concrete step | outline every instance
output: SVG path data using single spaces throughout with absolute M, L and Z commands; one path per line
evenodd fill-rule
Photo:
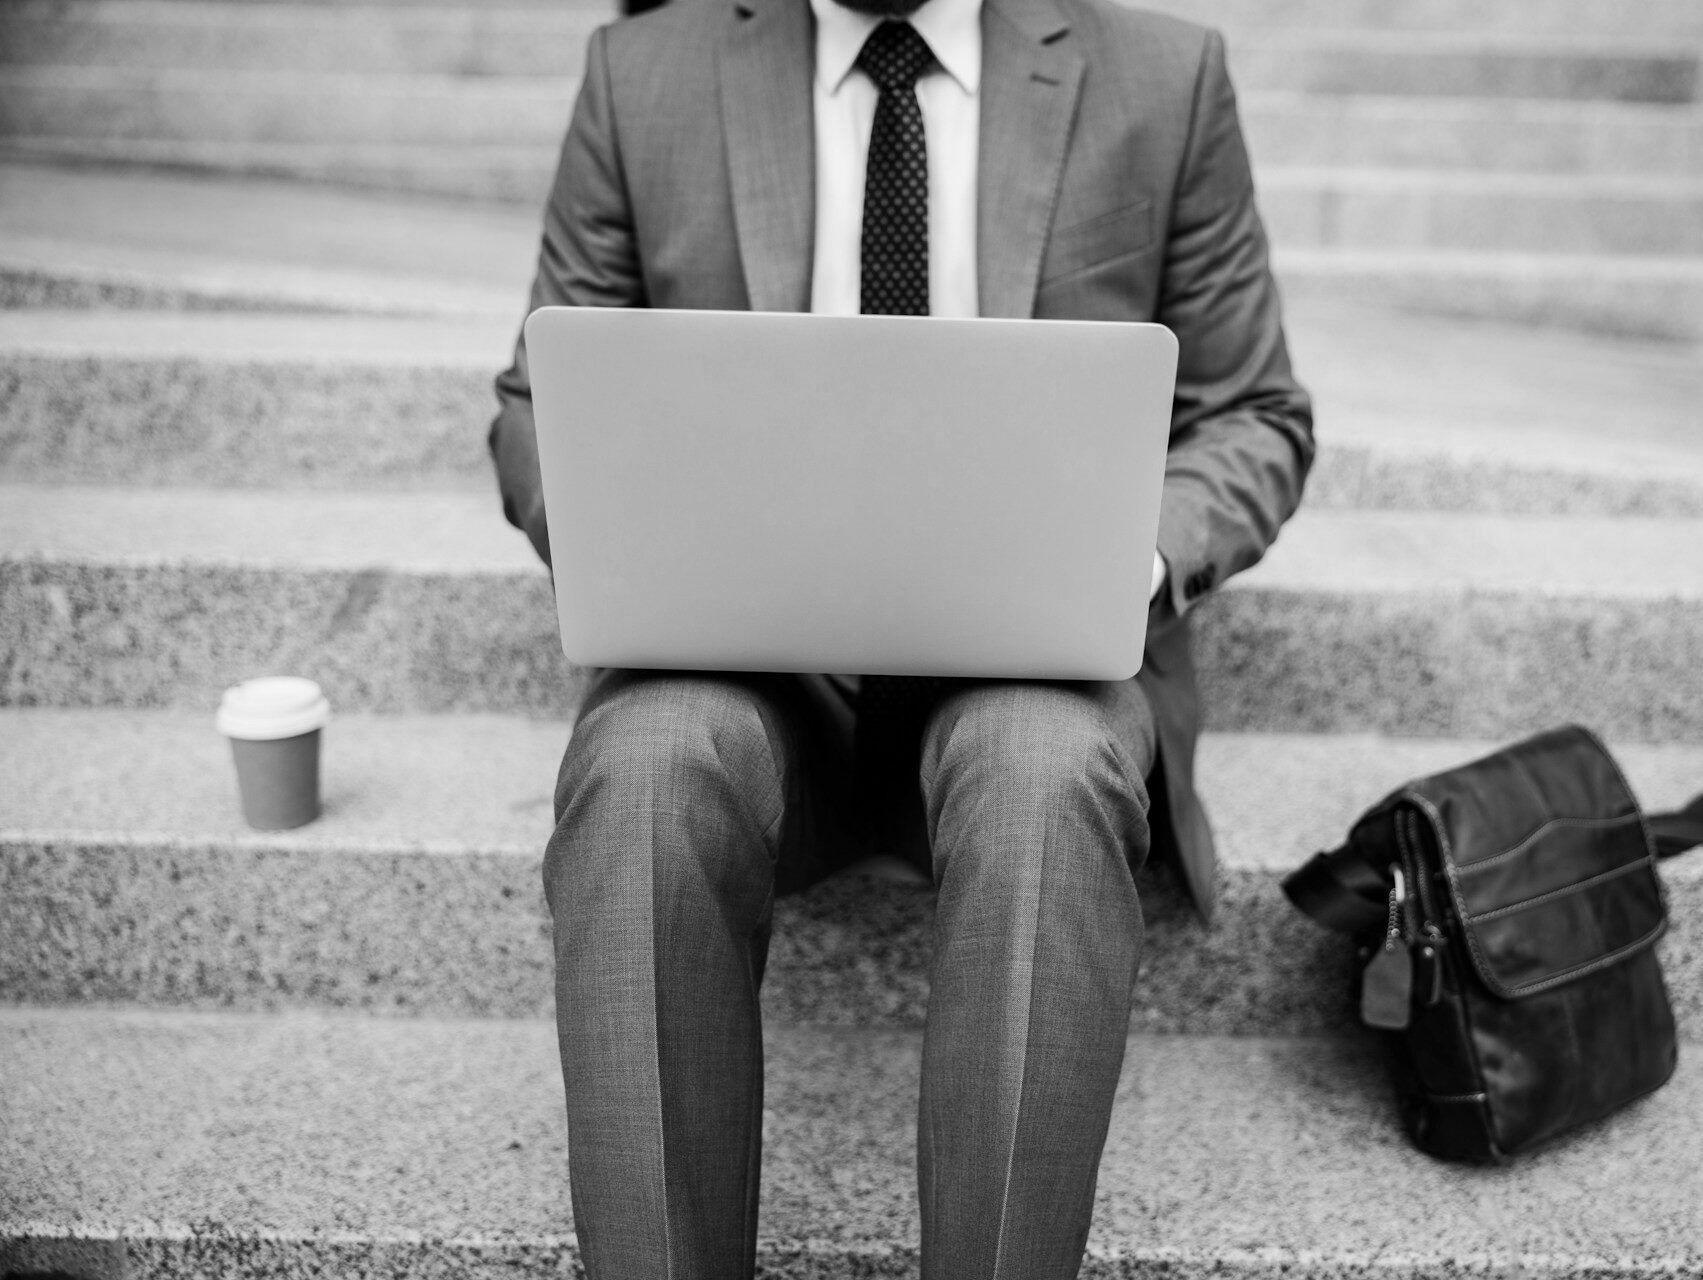
M 0 801 L 0 999 L 40 1005 L 108 1003 L 217 1009 L 319 1009 L 435 1016 L 550 1016 L 551 964 L 539 869 L 567 722 L 516 717 L 337 715 L 324 740 L 324 816 L 289 833 L 254 833 L 241 824 L 228 748 L 212 727 L 213 694 L 195 711 L 15 709 L 0 712 L 0 771 L 11 781 Z M 1207 734 L 1200 751 L 1200 785 L 1221 843 L 1223 905 L 1210 931 L 1198 923 L 1167 867 L 1149 866 L 1140 879 L 1150 938 L 1137 995 L 1136 1026 L 1148 1031 L 1230 1034 L 1307 1034 L 1353 1027 L 1349 944 L 1300 916 L 1281 896 L 1278 879 L 1318 849 L 1337 845 L 1358 813 L 1406 779 L 1477 758 L 1493 743 L 1345 735 Z M 866 866 L 779 901 L 764 1000 L 770 1015 L 785 1021 L 880 1026 L 920 1026 L 926 1004 L 933 894 L 895 863 Z M 1672 926 L 1661 952 L 1683 1025 L 1703 1032 L 1703 854 L 1664 864 Z M 1703 745 L 1616 743 L 1614 749 L 1645 806 L 1673 808 L 1703 789 Z
M 1468 0 L 1403 0 L 1399 5 L 1380 0 L 1141 0 L 1144 6 L 1222 28 L 1262 32 L 1274 27 L 1291 31 L 1299 29 L 1395 31 L 1624 36 L 1629 35 L 1703 37 L 1703 19 L 1692 0 L 1629 0 L 1617 5 L 1598 0 L 1527 0 L 1518 7 L 1490 7 Z M 490 10 L 505 16 L 514 10 L 532 13 L 541 25 L 570 9 L 606 15 L 614 11 L 610 0 L 504 0 Z M 318 15 L 350 7 L 341 0 L 226 0 L 233 7 L 255 11 L 290 9 Z M 412 10 L 456 9 L 445 0 L 361 0 L 361 8 L 405 15 Z M 12 7 L 22 15 L 65 10 L 64 0 L 13 0 Z M 123 0 L 123 8 L 177 8 L 180 0 Z
M 0 189 L 0 226 L 8 246 L 56 240 L 87 250 L 106 244 L 115 254 L 126 250 L 195 256 L 245 272 L 256 267 L 348 273 L 401 282 L 424 278 L 470 286 L 481 283 L 510 297 L 530 281 L 541 212 L 484 204 L 311 189 L 287 182 L 224 181 L 167 175 L 123 174 L 20 164 L 5 166 Z
M 1348 249 L 1516 251 L 1581 254 L 1703 255 L 1703 165 L 1702 161 L 1687 172 L 1491 172 L 1475 167 L 1443 169 L 1267 163 L 1258 172 L 1262 211 L 1274 241 L 1284 249 Z M 97 139 L 85 142 L 35 138 L 10 141 L 6 152 L 15 157 L 136 166 L 142 162 L 194 172 L 288 178 L 383 191 L 409 191 L 541 207 L 555 165 L 555 148 L 368 146 Z M 1290 139 L 1292 149 L 1305 152 L 1316 147 L 1316 139 Z M 1693 122 L 1703 156 L 1702 113 Z M 1329 131 L 1338 138 L 1347 131 L 1333 123 Z M 1437 161 L 1453 162 L 1437 148 Z M 1494 154 L 1480 147 L 1487 164 Z
M 1297 299 L 1289 304 L 1288 330 L 1299 373 L 1315 394 L 1321 453 L 1308 485 L 1308 507 L 1408 508 L 1586 515 L 1693 515 L 1702 444 L 1696 407 L 1703 392 L 1703 353 L 1691 346 L 1562 333 L 1499 323 L 1400 314 L 1362 305 L 1333 305 Z
M 1591 102 L 1533 101 L 1357 95 L 1340 97 L 1272 92 L 1240 95 L 1240 107 L 1255 165 L 1489 170 L 1502 173 L 1551 171 L 1597 173 L 1659 172 L 1696 175 L 1703 171 L 1703 113 L 1694 108 Z
M 579 70 L 589 31 L 615 17 L 615 6 L 606 4 L 518 7 L 352 5 L 317 9 L 278 3 L 231 4 L 210 0 L 135 0 L 119 5 L 102 0 L 20 0 L 0 15 L 1 61 L 14 65 L 333 71 L 472 76 L 552 75 Z M 1648 14 L 1596 6 L 1593 13 L 1543 13 L 1496 15 L 1476 7 L 1443 14 L 1437 6 L 1312 6 L 1314 12 L 1289 17 L 1277 11 L 1298 5 L 1250 7 L 1175 0 L 1157 7 L 1228 30 L 1244 63 L 1266 56 L 1282 71 L 1258 70 L 1263 77 L 1304 75 L 1304 89 L 1313 81 L 1295 65 L 1294 52 L 1322 49 L 1364 56 L 1399 50 L 1489 57 L 1515 51 L 1531 56 L 1676 58 L 1703 37 L 1703 25 L 1677 7 Z M 1340 66 L 1328 73 L 1327 84 L 1342 74 Z
M 585 45 L 592 31 L 617 17 L 615 3 L 558 7 L 378 6 L 355 4 L 314 8 L 275 3 L 231 4 L 216 0 L 128 0 L 120 4 L 89 0 L 41 4 L 24 1 L 0 15 L 1 63 L 18 66 L 190 69 L 478 77 L 578 75 L 583 67 Z
M 241 73 L 247 92 L 283 76 L 436 77 L 481 80 L 561 79 L 581 71 L 587 37 L 607 16 L 575 6 L 558 12 L 352 6 L 306 13 L 297 7 L 192 2 L 98 4 L 84 3 L 15 6 L 0 21 L 6 63 L 72 78 L 85 88 L 138 81 L 110 79 L 107 71 Z M 1330 94 L 1364 93 L 1689 103 L 1697 101 L 1702 39 L 1669 32 L 1566 32 L 1327 29 L 1269 25 L 1232 45 L 1232 71 L 1244 87 Z
M 104 306 L 480 315 L 515 323 L 536 260 L 537 209 L 324 190 L 285 182 L 74 170 L 31 164 L 0 164 L 0 302 L 9 307 Z M 1291 297 L 1394 303 L 1406 309 L 1703 341 L 1703 257 L 1279 248 L 1279 277 Z
M 1260 174 L 1260 206 L 1273 240 L 1281 249 L 1409 250 L 1703 256 L 1703 173 L 1697 177 L 1542 175 L 1388 169 L 1338 170 L 1275 168 Z
M 1141 5 L 1233 31 L 1307 28 L 1488 33 L 1625 36 L 1629 34 L 1703 36 L 1703 14 L 1691 0 L 1639 0 L 1619 5 L 1597 0 L 1527 0 L 1516 6 L 1487 5 L 1467 0 L 1313 0 L 1143 0 Z
M 561 659 L 549 582 L 520 535 L 502 523 L 493 497 L 469 493 L 356 493 L 8 486 L 0 490 L 0 699 L 11 705 L 199 706 L 232 679 L 268 670 L 299 670 L 321 680 L 339 706 L 385 711 L 480 710 L 564 714 L 576 704 L 578 684 Z M 1694 519 L 1622 519 L 1319 511 L 1295 519 L 1265 562 L 1201 606 L 1198 650 L 1210 726 L 1238 730 L 1366 731 L 1498 737 L 1580 717 L 1619 737 L 1653 742 L 1703 738 L 1703 524 Z
M 1252 91 L 1274 89 L 1316 94 L 1533 99 L 1572 99 L 1679 104 L 1699 102 L 1701 43 L 1691 38 L 1630 33 L 1619 37 L 1548 34 L 1538 39 L 1525 34 L 1388 32 L 1291 33 L 1275 28 L 1230 47 L 1230 68 L 1238 84 Z
M 15 482 L 221 487 L 474 488 L 488 493 L 492 472 L 482 436 L 494 408 L 490 378 L 508 359 L 516 319 L 461 320 L 226 313 L 12 310 L 0 314 L 0 473 Z M 1355 507 L 1585 515 L 1703 516 L 1703 437 L 1695 428 L 1703 391 L 1703 356 L 1694 348 L 1414 318 L 1367 308 L 1291 307 L 1287 328 L 1301 374 L 1315 397 L 1323 449 L 1309 482 L 1308 509 Z
M 179 176 L 70 171 L 33 165 L 0 165 L 0 299 L 8 305 L 160 305 L 212 309 L 284 308 L 309 311 L 488 315 L 516 324 L 536 262 L 540 210 L 304 188 L 288 182 L 187 179 Z
M 438 144 L 367 142 L 288 142 L 167 138 L 114 139 L 0 135 L 0 162 L 61 164 L 133 172 L 159 172 L 252 179 L 281 179 L 367 191 L 414 194 L 540 208 L 546 198 L 559 154 L 560 137 L 556 142 Z M 1684 129 L 1646 143 L 1659 166 L 1684 154 L 1692 143 Z M 565 120 L 557 117 L 558 134 Z
M 512 323 L 531 277 L 537 249 L 539 210 L 303 188 L 295 183 L 65 170 L 32 165 L 0 166 L 0 301 L 7 306 L 161 306 L 208 310 L 265 308 L 312 312 L 414 313 L 499 316 Z
M 566 1132 L 552 1029 L 548 1024 L 13 1011 L 0 1016 L 12 1083 L 0 1104 L 13 1174 L 0 1198 L 0 1258 L 8 1271 L 89 1275 L 402 1274 L 419 1277 L 557 1276 L 574 1267 Z M 1463 1273 L 1505 1280 L 1629 1280 L 1692 1274 L 1703 1260 L 1698 1129 L 1703 1073 L 1690 1055 L 1666 1089 L 1510 1170 L 1447 1166 L 1413 1151 L 1399 1134 L 1383 1063 L 1363 1040 L 1231 1040 L 1134 1036 L 1130 1041 L 1101 1171 L 1084 1276 L 1340 1280 L 1374 1274 L 1393 1280 Z M 917 1274 L 914 1139 L 920 1036 L 769 1028 L 759 1274 L 837 1280 Z
M 552 75 L 479 77 L 246 70 L 39 66 L 0 67 L 0 136 L 87 138 L 105 140 L 187 139 L 196 141 L 342 144 L 375 143 L 491 144 L 507 146 L 559 143 L 576 93 L 580 62 L 575 60 Z
M 279 69 L 255 46 L 263 66 L 235 70 L 193 60 L 176 67 L 43 65 L 0 66 L 0 136 L 117 140 L 185 140 L 246 143 L 547 145 L 559 140 L 576 88 L 581 58 L 558 61 L 532 75 L 468 76 L 309 68 Z M 1233 52 L 1232 69 L 1240 89 L 1252 95 L 1268 93 L 1345 96 L 1664 105 L 1684 118 L 1697 108 L 1698 49 L 1640 45 L 1605 54 L 1595 44 L 1536 51 L 1517 44 L 1489 52 L 1448 39 L 1401 35 L 1359 43 L 1301 44 L 1282 39 L 1262 40 Z
M 1663 174 L 1679 177 L 1703 173 L 1703 112 L 1695 107 L 1544 101 L 1312 95 L 1271 92 L 1242 95 L 1240 109 L 1259 173 L 1283 166 L 1442 169 L 1506 173 Z M 70 137 L 53 133 L 0 137 L 0 156 L 292 178 L 332 184 L 539 205 L 553 173 L 564 115 L 554 99 L 531 122 L 491 121 L 489 139 L 456 143 L 434 136 L 410 140 L 284 141 L 196 137 Z M 455 136 L 487 127 L 476 117 L 443 123 Z
M 1278 245 L 1274 251 L 1275 272 L 1287 296 L 1307 303 L 1328 300 L 1364 303 L 1369 301 L 1422 314 L 1490 320 L 1696 343 L 1703 340 L 1703 259 L 1693 256 L 1573 255 L 1569 253 L 1291 249 Z

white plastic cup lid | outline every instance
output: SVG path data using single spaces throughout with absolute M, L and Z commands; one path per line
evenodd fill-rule
M 249 740 L 273 740 L 293 737 L 323 728 L 330 720 L 330 705 L 315 681 L 299 677 L 263 677 L 246 681 L 225 690 L 216 719 L 218 730 L 228 737 Z

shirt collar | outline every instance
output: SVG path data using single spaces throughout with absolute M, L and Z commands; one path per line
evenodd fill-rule
M 981 68 L 980 0 L 927 0 L 908 18 L 929 45 L 939 63 L 967 95 L 978 93 Z M 829 95 L 837 92 L 850 72 L 864 43 L 881 19 L 849 9 L 835 0 L 809 0 L 816 19 L 816 78 Z

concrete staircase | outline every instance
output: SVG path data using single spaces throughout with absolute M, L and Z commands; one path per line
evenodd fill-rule
M 1380 4 L 1372 0 L 1160 0 L 1160 6 L 1225 28 L 1282 273 L 1291 294 L 1375 298 L 1429 311 L 1691 338 L 1703 337 L 1703 12 L 1689 0 L 1525 0 L 1513 7 L 1444 0 Z M 603 0 L 510 0 L 492 10 L 412 0 L 340 5 L 299 0 L 12 0 L 0 10 L 0 156 L 272 176 L 512 202 L 531 212 L 547 183 L 591 28 L 608 17 Z
M 590 13 L 562 6 L 66 3 L 1 8 L 0 315 L 0 1276 L 549 1275 L 575 1266 L 538 858 L 577 684 L 559 658 L 547 581 L 498 510 L 482 446 L 490 383 L 518 324 L 537 229 L 533 207 Z M 1200 651 L 1210 722 L 1200 768 L 1225 858 L 1223 918 L 1203 931 L 1162 871 L 1143 876 L 1150 942 L 1086 1273 L 1098 1277 L 1673 1277 L 1703 1273 L 1703 854 L 1665 868 L 1674 929 L 1661 949 L 1685 1039 L 1677 1080 L 1646 1102 L 1507 1171 L 1446 1168 L 1405 1145 L 1375 1045 L 1353 1024 L 1345 949 L 1288 908 L 1277 880 L 1391 785 L 1562 719 L 1606 733 L 1647 806 L 1676 803 L 1703 788 L 1703 357 L 1696 342 L 1509 325 L 1506 300 L 1565 261 L 1603 271 L 1550 309 L 1626 329 L 1637 269 L 1695 297 L 1696 58 L 1703 22 L 1693 0 L 1531 0 L 1491 7 L 1441 0 L 1198 0 L 1187 8 L 1230 27 L 1272 221 L 1292 228 L 1309 172 L 1332 191 L 1414 189 L 1424 202 L 1541 187 L 1675 194 L 1661 244 L 1567 246 L 1514 234 L 1510 203 L 1490 219 L 1509 239 L 1420 249 L 1405 284 L 1337 292 L 1361 249 L 1284 247 L 1292 344 L 1319 405 L 1322 453 L 1305 508 L 1268 560 L 1205 606 Z M 894 878 L 845 876 L 780 905 L 766 999 L 769 1069 L 762 1272 L 774 1277 L 914 1276 L 911 1132 L 932 912 L 928 890 Z M 293 833 L 248 832 L 210 712 L 226 683 L 271 670 L 313 675 L 332 695 L 323 820 Z M 1458 253 L 1503 320 L 1444 321 L 1405 309 Z M 161 158 L 168 170 L 64 165 L 63 160 Z M 1371 280 L 1408 252 L 1379 242 Z M 437 196 L 511 191 L 509 206 Z

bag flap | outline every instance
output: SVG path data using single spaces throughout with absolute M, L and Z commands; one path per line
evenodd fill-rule
M 1639 807 L 1616 763 L 1597 739 L 1583 728 L 1571 726 L 1539 735 L 1473 763 L 1411 784 L 1403 796 L 1432 827 L 1451 901 L 1478 976 L 1493 993 L 1508 999 L 1534 994 L 1612 964 L 1654 943 L 1665 927 L 1665 911 L 1653 844 Z

